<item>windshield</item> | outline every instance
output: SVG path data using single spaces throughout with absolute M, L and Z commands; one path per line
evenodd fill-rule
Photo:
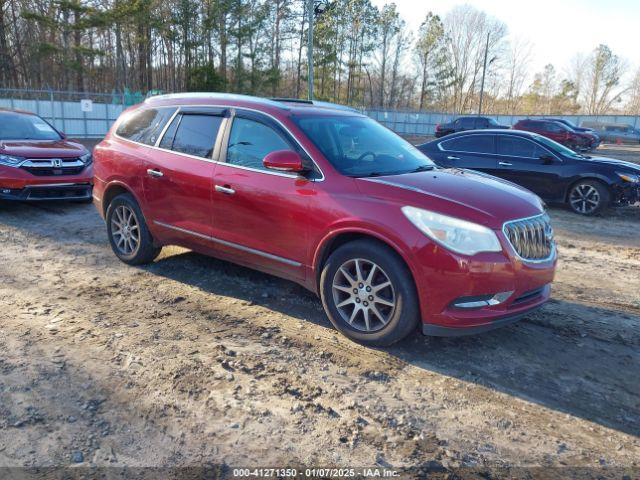
M 33 115 L 10 112 L 0 112 L 0 140 L 60 140 L 61 136 L 53 127 L 40 117 Z
M 532 136 L 538 141 L 553 151 L 561 154 L 568 157 L 577 158 L 587 158 L 577 153 L 565 146 L 546 137 L 539 135 Z
M 367 117 L 333 116 L 307 116 L 293 118 L 299 127 L 339 172 L 345 175 L 357 177 L 364 176 L 393 175 L 435 168 L 435 164 L 415 147 L 377 122 Z
M 492 126 L 498 126 L 500 125 L 496 120 L 492 118 L 488 118 L 489 125 Z

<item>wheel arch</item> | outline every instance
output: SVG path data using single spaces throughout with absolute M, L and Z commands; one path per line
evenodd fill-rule
M 313 261 L 314 283 L 314 288 L 318 294 L 320 287 L 320 278 L 323 266 L 331 254 L 339 247 L 347 243 L 358 240 L 371 240 L 376 242 L 387 248 L 395 254 L 405 265 L 412 276 L 412 280 L 417 289 L 415 274 L 408 259 L 406 254 L 399 245 L 395 242 L 375 232 L 361 228 L 346 228 L 332 232 L 323 239 L 316 250 Z
M 613 200 L 614 194 L 608 178 L 604 176 L 596 174 L 591 174 L 582 176 L 575 179 L 569 183 L 564 193 L 564 201 L 566 204 L 569 200 L 569 195 L 574 186 L 578 183 L 584 181 L 596 181 L 602 184 L 608 191 L 610 195 L 610 200 Z
M 127 193 L 133 196 L 133 197 L 142 210 L 142 205 L 138 196 L 134 193 L 132 189 L 122 182 L 118 181 L 113 181 L 105 187 L 104 192 L 102 196 L 102 200 L 101 205 L 103 217 L 105 216 L 109 205 L 113 199 L 117 196 L 121 194 Z

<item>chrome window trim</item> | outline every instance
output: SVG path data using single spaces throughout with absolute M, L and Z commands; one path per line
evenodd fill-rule
M 536 219 L 543 216 L 548 215 L 546 211 L 541 213 L 533 216 L 515 219 L 504 222 L 502 228 L 502 232 L 511 250 L 515 255 L 522 263 L 531 264 L 538 264 L 548 262 L 552 260 L 556 255 L 556 242 L 552 236 L 551 243 L 550 253 L 548 257 L 541 259 L 527 259 L 520 256 L 513 244 L 512 244 L 506 231 L 507 224 L 513 223 Z
M 515 136 L 515 138 L 519 138 L 528 141 L 532 143 L 538 147 L 544 150 L 558 160 L 561 161 L 554 152 L 550 151 L 546 146 L 539 144 L 528 138 Z M 503 157 L 511 157 L 528 159 L 539 160 L 539 158 L 533 157 L 520 156 L 512 155 L 505 155 L 496 153 L 496 155 Z M 510 135 L 498 134 L 497 133 L 497 137 L 501 136 L 504 137 L 510 137 Z
M 169 125 L 177 113 L 183 108 L 205 108 L 209 107 L 214 108 L 226 108 L 253 112 L 264 115 L 272 119 L 286 131 L 291 137 L 294 142 L 305 152 L 320 174 L 320 178 L 307 180 L 311 182 L 322 182 L 326 178 L 323 171 L 308 150 L 302 145 L 288 127 L 282 123 L 279 119 L 268 113 L 261 110 L 245 107 L 230 105 L 209 104 L 199 105 L 167 105 L 157 106 L 149 105 L 149 108 L 159 108 L 163 107 L 172 108 L 177 108 L 177 110 L 165 127 Z M 199 157 L 158 147 L 155 145 L 150 145 L 135 141 L 120 136 L 116 133 L 117 128 L 113 130 L 113 136 L 121 140 L 145 147 L 180 155 L 193 159 L 219 164 L 224 164 L 230 167 L 242 169 L 260 173 L 291 178 L 304 178 L 299 175 L 289 174 L 285 174 L 281 172 L 262 170 L 248 167 L 244 167 L 230 164 L 216 160 Z M 156 142 L 157 146 L 166 132 L 166 127 Z
M 154 220 L 154 223 L 160 226 L 187 234 L 216 243 L 243 251 L 249 253 L 280 262 L 295 267 L 301 267 L 302 263 L 249 247 L 206 235 L 162 222 Z
M 180 112 L 180 108 L 176 108 L 176 109 L 162 129 L 156 141 L 153 146 L 156 148 L 160 148 L 159 146 L 165 134 L 169 127 Z
M 445 139 L 437 144 L 438 149 L 443 152 L 462 153 L 486 155 L 493 155 L 510 158 L 518 158 L 538 160 L 536 157 L 530 157 L 514 155 L 506 155 L 497 153 L 471 152 L 456 150 L 447 150 L 441 146 L 448 141 L 456 140 L 452 138 L 450 139 Z M 514 135 L 513 137 L 523 139 L 532 143 L 544 150 L 558 160 L 562 162 L 562 160 L 553 152 L 546 147 L 535 142 L 529 138 L 517 136 Z M 486 133 L 471 133 L 469 134 L 461 135 L 455 138 L 483 135 L 491 135 Z M 512 137 L 511 135 L 508 135 L 497 133 L 495 137 Z M 497 151 L 497 144 L 496 149 Z
M 474 132 L 475 133 L 466 134 L 453 138 L 446 139 L 438 143 L 438 147 L 441 151 L 445 152 L 462 153 L 472 154 L 489 155 L 494 155 L 494 153 L 483 152 L 471 151 L 449 150 L 444 149 L 441 145 L 447 142 L 453 141 L 459 138 L 462 138 L 474 136 L 489 136 L 492 134 L 488 133 Z

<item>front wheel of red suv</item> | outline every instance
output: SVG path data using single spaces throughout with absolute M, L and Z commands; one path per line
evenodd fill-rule
M 122 194 L 115 197 L 109 205 L 106 214 L 107 232 L 112 249 L 118 258 L 129 265 L 139 265 L 149 263 L 155 259 L 161 251 L 161 247 L 155 246 L 153 240 L 141 211 L 135 199 L 129 194 Z
M 324 309 L 335 328 L 354 341 L 371 346 L 387 346 L 399 341 L 413 331 L 418 323 L 420 316 L 416 290 L 411 273 L 400 257 L 389 248 L 375 241 L 369 240 L 357 240 L 341 246 L 332 253 L 325 264 L 321 274 L 321 296 Z

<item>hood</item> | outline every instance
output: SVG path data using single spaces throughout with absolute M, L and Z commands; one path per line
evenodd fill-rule
M 49 158 L 53 157 L 64 158 L 72 158 L 81 156 L 89 152 L 82 144 L 65 139 L 59 140 L 10 140 L 0 141 L 0 154 L 10 155 L 28 158 Z
M 356 179 L 360 189 L 364 194 L 379 196 L 383 195 L 390 200 L 481 224 L 493 229 L 500 229 L 506 221 L 538 215 L 544 211 L 542 201 L 533 193 L 510 182 L 485 174 L 469 170 L 453 169 L 438 169 L 438 170 L 400 175 L 360 178 Z
M 591 132 L 581 131 L 576 131 L 576 134 L 581 137 L 585 138 L 590 139 L 594 138 L 594 136 Z
M 604 157 L 590 157 L 592 158 L 578 159 L 579 161 L 592 162 L 604 165 L 609 165 L 615 167 L 620 167 L 627 170 L 631 170 L 636 173 L 640 173 L 640 164 Z

